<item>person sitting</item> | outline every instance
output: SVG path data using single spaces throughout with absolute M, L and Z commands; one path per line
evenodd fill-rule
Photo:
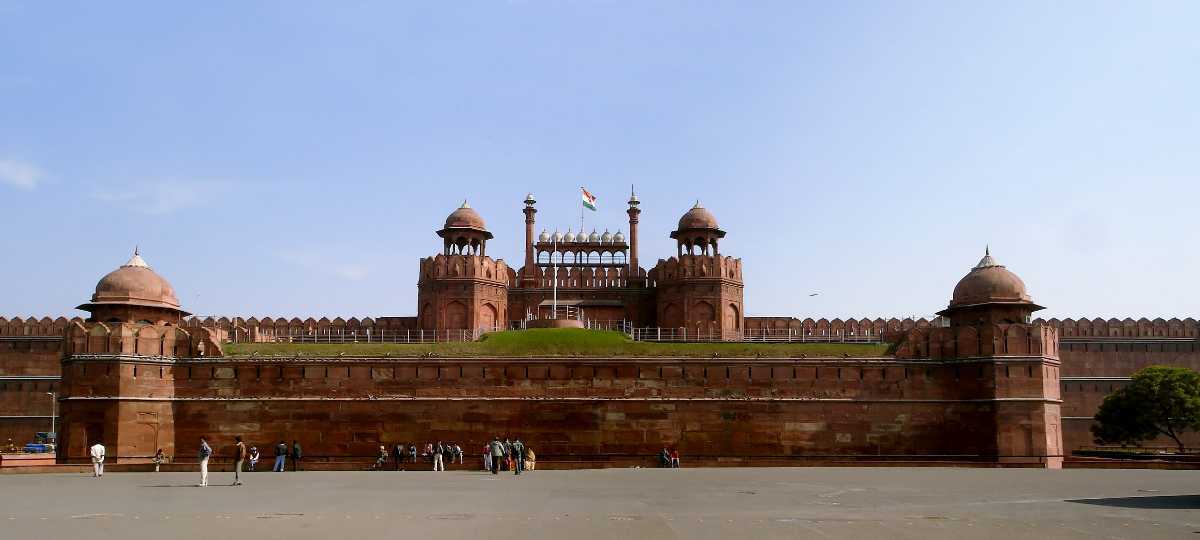
M 672 449 L 670 454 L 671 460 L 671 468 L 680 468 L 680 462 L 679 453 L 677 449 Z
M 526 447 L 525 451 L 526 455 L 525 468 L 526 470 L 531 471 L 535 469 L 536 465 L 536 456 L 534 452 L 530 447 Z
M 670 452 L 667 447 L 664 447 L 658 456 L 659 462 L 659 466 L 662 468 L 669 468 L 671 465 L 671 457 Z
M 377 459 L 372 468 L 372 470 L 383 470 L 383 468 L 386 463 L 388 457 L 388 453 L 384 445 L 380 445 L 378 454 Z
M 155 466 L 155 472 L 160 472 L 160 468 L 161 464 L 166 462 L 167 460 L 163 449 L 159 448 L 154 456 L 152 460 Z

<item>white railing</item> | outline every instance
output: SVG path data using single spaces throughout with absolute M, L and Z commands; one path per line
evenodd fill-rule
M 322 332 L 316 331 L 297 335 L 275 336 L 270 340 L 279 343 L 335 343 L 339 344 L 352 343 L 428 343 L 466 341 L 476 341 L 486 333 L 505 329 L 499 326 L 487 328 L 444 330 L 388 330 L 359 332 L 332 331 Z
M 828 335 L 811 335 L 792 330 L 753 329 L 749 330 L 713 330 L 678 328 L 647 327 L 631 329 L 627 332 L 634 341 L 679 342 L 713 342 L 718 341 L 780 343 L 882 343 L 881 335 L 848 335 L 844 334 Z

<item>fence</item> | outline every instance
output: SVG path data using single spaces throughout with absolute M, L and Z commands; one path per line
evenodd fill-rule
M 772 330 L 768 329 L 748 330 L 704 330 L 698 329 L 649 327 L 647 328 L 634 328 L 627 332 L 633 340 L 652 342 L 712 342 L 721 341 L 775 343 L 882 343 L 882 335 L 848 335 L 844 334 L 826 335 L 807 335 L 794 330 Z
M 389 330 L 358 332 L 335 331 L 331 329 L 325 332 L 315 331 L 299 335 L 277 336 L 272 341 L 279 343 L 334 343 L 338 344 L 353 343 L 428 343 L 470 341 L 478 340 L 485 333 L 505 329 L 500 327 L 489 328 L 442 330 Z

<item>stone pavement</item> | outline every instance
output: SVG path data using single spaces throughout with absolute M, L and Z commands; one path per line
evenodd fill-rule
M 84 475 L 0 475 L 0 530 L 3 538 L 288 538 L 356 539 L 393 537 L 448 538 L 626 538 L 1024 538 L 1200 538 L 1200 471 L 925 468 L 810 468 L 633 469 L 536 471 L 518 477 L 471 472 L 348 472 L 248 473 L 242 487 L 230 487 L 231 473 L 212 473 L 209 488 L 194 487 L 198 473 L 111 473 L 100 481 Z

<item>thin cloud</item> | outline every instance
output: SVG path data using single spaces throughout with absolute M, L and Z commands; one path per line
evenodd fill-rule
M 202 206 L 226 190 L 230 186 L 228 182 L 211 180 L 205 181 L 163 180 L 127 185 L 121 189 L 100 191 L 93 194 L 94 199 L 126 207 L 132 210 L 151 215 L 163 215 L 173 213 L 180 210 Z
M 36 188 L 43 178 L 44 174 L 37 166 L 27 162 L 15 159 L 0 159 L 0 183 L 6 184 L 21 190 L 30 191 Z
M 342 257 L 325 256 L 321 254 L 306 250 L 307 251 L 289 251 L 277 253 L 277 257 L 288 263 L 307 270 L 323 274 L 336 276 L 349 281 L 363 281 L 373 272 L 369 265 L 338 260 Z

